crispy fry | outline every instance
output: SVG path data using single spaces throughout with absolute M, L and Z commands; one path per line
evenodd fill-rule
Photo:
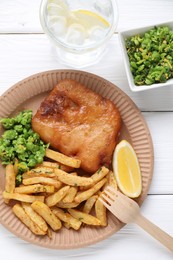
M 101 194 L 107 183 L 117 188 L 113 172 L 103 166 L 91 176 L 86 175 L 80 176 L 80 172 L 72 172 L 73 169 L 80 167 L 80 161 L 49 149 L 46 150 L 48 157 L 58 161 L 56 162 L 43 161 L 43 163 L 27 172 L 23 173 L 23 182 L 19 187 L 15 187 L 15 174 L 13 165 L 9 165 L 6 169 L 7 174 L 6 179 L 6 189 L 3 193 L 3 198 L 7 201 L 12 200 L 21 201 L 21 205 L 17 204 L 13 208 L 14 213 L 34 234 L 43 235 L 48 235 L 51 239 L 52 235 L 51 228 L 55 231 L 59 230 L 62 226 L 61 220 L 66 228 L 72 228 L 78 231 L 83 223 L 90 225 L 101 226 L 106 226 L 107 224 L 106 208 L 98 200 L 99 194 Z M 92 216 L 90 213 L 95 203 L 95 207 L 96 217 Z M 79 204 L 85 200 L 85 204 Z M 11 179 L 10 180 L 11 175 L 13 182 L 10 183 Z M 77 209 L 79 205 L 81 210 Z M 37 193 L 43 193 L 41 195 Z
M 48 228 L 47 233 L 47 235 L 51 240 L 52 236 L 52 232 L 51 228 Z
M 29 171 L 24 173 L 23 172 L 22 178 L 24 179 L 36 177 L 42 177 L 53 178 L 57 179 L 57 178 L 55 174 L 56 173 L 41 173 Z
M 73 186 L 80 186 L 80 185 L 84 186 L 88 185 L 93 184 L 93 180 L 89 177 L 83 177 L 70 174 L 58 169 L 55 169 L 55 173 L 57 176 L 59 180 L 60 181 L 66 184 Z
M 28 194 L 11 193 L 5 192 L 4 190 L 3 194 L 3 198 L 6 199 L 11 199 L 15 200 L 20 201 L 31 203 L 34 203 L 32 202 L 39 200 L 37 201 L 42 201 L 43 203 L 44 199 L 44 196 L 26 195 Z
M 96 183 L 102 179 L 109 173 L 109 169 L 103 166 L 104 167 L 102 167 L 95 172 L 91 177 L 92 178 L 94 183 Z
M 72 172 L 69 174 L 76 176 L 78 175 L 77 172 Z
M 70 227 L 76 230 L 79 230 L 80 226 L 81 226 L 82 222 L 72 216 L 68 213 L 65 213 L 63 210 L 56 207 L 57 208 L 53 208 L 52 211 L 60 220 L 67 223 L 69 227 L 70 229 Z
M 65 222 L 62 224 L 66 227 L 64 228 L 70 229 L 71 227 L 69 223 Z
M 53 168 L 54 169 L 55 168 L 60 169 L 66 172 L 70 172 L 73 171 L 73 167 L 72 167 L 65 165 L 64 165 L 60 163 L 55 162 L 43 161 L 43 162 L 40 166 Z
M 23 184 L 26 185 L 36 184 L 38 183 L 42 184 L 51 185 L 58 189 L 62 186 L 62 183 L 60 181 L 52 179 L 53 178 L 49 178 L 40 176 L 41 177 L 35 177 L 24 179 L 23 180 Z
M 81 163 L 81 161 L 77 159 L 70 157 L 58 152 L 54 151 L 50 149 L 46 149 L 46 153 L 45 155 L 46 157 L 54 160 L 65 165 L 69 166 L 73 168 L 79 168 Z
M 50 149 L 46 149 L 46 153 L 45 156 L 58 162 L 71 167 L 75 168 L 79 168 L 81 163 L 81 161 L 77 159 L 70 157 L 67 156 L 56 151 L 54 151 Z
M 48 227 L 44 219 L 37 213 L 32 209 L 31 204 L 23 202 L 22 201 L 22 206 L 24 210 L 26 213 L 37 226 L 46 233 L 47 233 L 48 229 Z
M 106 177 L 107 178 L 107 182 L 105 184 L 102 188 L 103 191 L 107 186 L 111 186 L 115 188 L 116 191 L 118 188 L 114 173 L 111 171 L 110 170 Z
M 35 212 L 36 211 L 42 218 L 43 216 L 43 218 L 54 231 L 56 231 L 60 229 L 62 225 L 61 222 L 55 215 L 51 210 L 45 203 L 37 201 L 35 201 L 35 202 L 31 204 L 31 206 Z
M 100 225 L 100 220 L 93 216 L 89 214 L 82 212 L 78 210 L 72 209 L 68 209 L 68 211 L 73 217 L 86 224 L 91 225 L 98 225 L 96 226 Z
M 35 234 L 38 235 L 44 235 L 47 233 L 41 229 L 40 228 L 36 223 L 31 220 L 31 219 L 26 213 L 21 205 L 17 204 L 14 206 L 13 207 L 13 212 L 22 222 L 23 223 Z
M 82 192 L 78 195 L 75 197 L 74 201 L 77 203 L 79 203 L 85 200 L 86 200 L 100 190 L 100 189 L 107 181 L 106 177 L 105 179 L 104 177 L 103 179 L 94 185 L 94 186 L 87 190 Z
M 109 184 L 107 185 L 113 186 L 115 189 L 116 191 L 118 187 L 117 188 L 117 184 L 114 173 L 111 171 L 110 170 L 108 177 L 109 175 L 108 182 Z
M 18 172 L 18 162 L 19 164 L 18 159 L 15 158 L 14 167 L 14 172 L 16 176 Z
M 58 202 L 56 206 L 60 208 L 68 209 L 69 208 L 75 208 L 80 204 L 75 202 L 74 201 L 70 203 L 64 203 L 63 201 L 59 201 L 61 202 Z
M 78 189 L 78 187 L 70 187 L 70 188 L 67 193 L 65 197 L 64 197 L 62 201 L 65 203 L 69 203 L 73 202 L 74 199 L 77 193 Z
M 31 173 L 45 173 L 50 174 L 54 172 L 53 168 L 45 166 L 46 167 L 39 166 L 30 170 Z
M 92 196 L 86 200 L 86 201 L 83 208 L 83 212 L 89 214 L 98 197 L 98 195 L 94 195 Z
M 14 166 L 11 164 L 10 164 L 6 166 L 5 179 L 5 191 L 11 193 L 13 193 L 15 188 L 15 175 Z M 4 203 L 8 203 L 10 201 L 7 199 L 3 200 L 6 202 Z
M 70 187 L 71 186 L 66 186 L 62 188 L 53 194 L 47 197 L 45 201 L 46 204 L 50 207 L 51 207 L 55 205 L 65 197 Z
M 16 187 L 14 190 L 15 193 L 26 194 L 38 193 L 42 192 L 49 193 L 53 193 L 55 189 L 55 187 L 54 186 L 46 185 L 39 184 L 35 184 L 33 185 L 24 186 Z
M 93 184 L 95 184 L 105 177 L 109 172 L 109 169 L 104 166 L 100 168 L 90 177 L 93 179 Z M 92 185 L 87 185 L 89 186 L 83 186 L 79 188 L 82 190 L 86 190 L 92 187 Z
M 103 226 L 107 226 L 107 222 L 106 211 L 106 207 L 97 199 L 96 203 L 95 204 L 95 208 L 96 216 L 100 221 L 100 225 Z

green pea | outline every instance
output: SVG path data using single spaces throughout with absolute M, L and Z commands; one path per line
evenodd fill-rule
M 12 140 L 17 138 L 18 134 L 17 133 L 15 130 L 6 130 L 2 136 L 4 139 Z
M 17 174 L 16 177 L 16 186 L 19 186 L 22 182 L 22 174 Z
M 142 35 L 135 35 L 126 39 L 126 44 L 127 54 L 129 58 L 130 66 L 131 71 L 134 78 L 134 83 L 137 85 L 143 85 L 145 84 L 150 85 L 155 83 L 164 82 L 173 77 L 173 31 L 167 26 L 155 26 L 146 32 Z
M 27 142 L 26 144 L 26 148 L 30 151 L 34 150 L 34 146 L 36 146 L 31 142 Z
M 1 119 L 1 123 L 5 130 L 3 134 L 0 139 L 0 158 L 3 164 L 7 164 L 11 163 L 15 164 L 17 160 L 18 170 L 18 175 L 16 176 L 16 180 L 19 184 L 21 181 L 21 177 L 24 172 L 40 163 L 42 163 L 46 148 L 49 146 L 40 139 L 39 135 L 32 130 L 31 120 L 32 120 L 32 110 L 26 110 L 21 112 L 13 118 L 5 118 Z
M 4 119 L 0 119 L 2 120 L 0 121 L 5 129 L 11 129 L 14 125 L 15 121 L 14 118 L 2 118 Z
M 34 158 L 30 158 L 28 162 L 28 166 L 30 167 L 34 167 L 37 163 L 37 162 Z
M 23 131 L 23 126 L 21 125 L 15 125 L 14 127 L 14 131 L 15 129 L 18 133 L 22 133 Z

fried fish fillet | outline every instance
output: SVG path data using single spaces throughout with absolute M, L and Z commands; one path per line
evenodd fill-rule
M 86 171 L 92 173 L 96 171 L 100 166 L 105 165 L 110 166 L 113 151 L 116 145 L 116 141 L 121 125 L 121 119 L 119 111 L 111 101 L 102 97 L 83 85 L 73 80 L 66 79 L 59 82 L 41 104 L 38 110 L 32 120 L 32 126 L 34 131 L 38 133 L 43 141 L 50 143 L 51 147 L 67 155 L 81 160 L 81 168 Z

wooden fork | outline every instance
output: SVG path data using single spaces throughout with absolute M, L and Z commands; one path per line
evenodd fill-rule
M 140 209 L 137 203 L 136 202 L 110 186 L 108 186 L 102 193 L 99 199 L 107 209 L 113 213 L 119 220 L 125 223 L 135 223 L 145 230 L 147 232 L 170 250 L 173 252 L 173 237 L 172 237 L 150 221 L 140 214 Z

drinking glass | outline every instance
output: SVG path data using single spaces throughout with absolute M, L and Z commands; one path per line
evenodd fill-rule
M 63 63 L 72 67 L 81 68 L 91 65 L 99 61 L 105 53 L 106 47 L 109 40 L 113 34 L 116 28 L 118 19 L 118 12 L 116 0 L 42 0 L 40 8 L 40 20 L 43 29 L 53 43 L 59 60 Z

